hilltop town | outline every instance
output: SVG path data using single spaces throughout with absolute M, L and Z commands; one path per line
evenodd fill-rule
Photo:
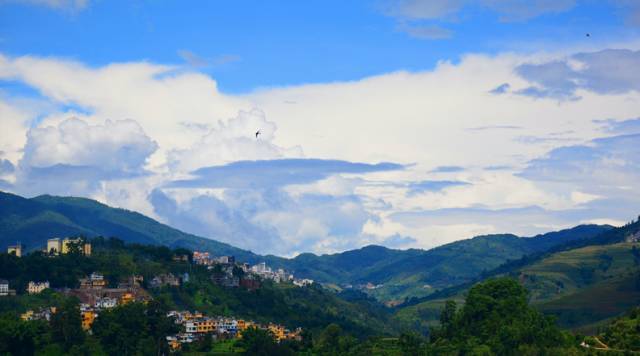
M 96 270 L 79 279 L 74 287 L 53 285 L 45 277 L 28 281 L 26 288 L 11 288 L 9 281 L 0 279 L 0 297 L 26 295 L 37 295 L 49 290 L 78 300 L 82 330 L 90 333 L 94 324 L 105 311 L 132 303 L 149 303 L 160 290 L 170 290 L 189 283 L 191 277 L 189 272 L 175 274 L 171 272 L 154 274 L 147 279 L 142 275 L 134 274 L 123 276 L 115 283 L 106 279 L 104 273 L 113 272 Z M 195 269 L 204 270 L 211 283 L 224 289 L 243 289 L 249 291 L 259 290 L 266 281 L 278 284 L 286 284 L 299 288 L 313 285 L 313 280 L 295 278 L 293 274 L 282 269 L 273 270 L 264 262 L 254 265 L 236 261 L 235 256 L 213 256 L 207 252 L 181 250 L 170 255 L 171 262 L 179 265 L 184 269 Z M 178 333 L 166 335 L 166 342 L 172 351 L 180 350 L 184 344 L 189 344 L 207 339 L 216 340 L 225 340 L 241 338 L 244 331 L 253 328 L 269 332 L 278 343 L 284 340 L 301 340 L 301 328 L 290 329 L 280 324 L 273 322 L 262 323 L 253 320 L 225 315 L 208 315 L 202 311 L 192 310 L 170 310 L 166 314 L 179 328 Z M 72 255 L 90 258 L 92 254 L 92 242 L 83 238 L 67 237 L 49 239 L 45 247 L 32 253 L 51 259 Z M 45 320 L 50 321 L 58 309 L 51 305 L 27 310 L 19 316 L 25 321 Z M 17 243 L 6 250 L 8 255 L 22 258 L 25 253 L 24 247 Z

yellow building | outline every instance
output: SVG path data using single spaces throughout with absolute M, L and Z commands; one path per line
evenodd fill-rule
M 210 333 L 215 331 L 217 327 L 216 321 L 212 319 L 203 319 L 199 320 L 188 321 L 185 325 L 186 331 L 190 333 Z
M 28 310 L 28 311 L 22 314 L 21 315 L 21 319 L 25 321 L 32 320 L 34 313 L 34 311 L 32 310 Z
M 268 329 L 274 336 L 278 342 L 285 339 L 285 329 L 282 325 L 269 324 Z
M 66 254 L 70 252 L 71 250 L 71 246 L 74 244 L 78 244 L 80 247 L 81 251 L 84 255 L 89 256 L 91 255 L 91 244 L 86 242 L 84 242 L 84 240 L 80 238 L 73 239 L 67 238 L 66 238 L 62 241 L 62 245 L 61 248 L 62 254 Z
M 21 257 L 22 253 L 22 247 L 19 243 L 18 245 L 10 246 L 8 246 L 7 253 L 9 254 L 13 254 L 17 257 Z
M 82 322 L 82 327 L 85 331 L 90 329 L 96 317 L 97 316 L 95 312 L 88 310 L 90 311 L 85 311 L 81 312 Z
M 81 253 L 87 256 L 91 256 L 91 244 L 86 242 L 80 238 L 67 238 L 61 239 L 59 238 L 47 239 L 47 247 L 46 252 L 53 255 L 64 254 L 70 253 L 72 244 L 79 244 Z
M 123 305 L 127 304 L 134 301 L 135 300 L 134 295 L 130 292 L 125 292 L 120 298 L 120 304 Z
M 47 244 L 46 253 L 52 254 L 55 255 L 59 254 L 62 249 L 62 241 L 58 238 L 52 238 L 54 239 L 49 239 L 47 240 Z
M 171 351 L 178 351 L 181 349 L 181 345 L 179 341 L 175 337 L 166 338 L 168 339 L 168 344 Z

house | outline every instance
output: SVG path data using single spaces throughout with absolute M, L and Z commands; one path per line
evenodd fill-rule
M 203 318 L 201 319 L 186 321 L 185 326 L 185 331 L 188 333 L 194 333 L 199 334 L 206 333 L 210 333 L 215 331 L 217 326 L 216 320 L 211 318 Z
M 21 319 L 25 321 L 42 320 L 50 321 L 51 315 L 56 313 L 56 307 L 48 307 L 46 308 L 42 308 L 37 311 L 29 310 L 21 315 Z
M 101 289 L 106 287 L 107 285 L 107 281 L 105 280 L 103 275 L 99 273 L 93 272 L 88 278 L 84 278 L 80 279 L 80 288 L 83 289 Z
M 177 254 L 172 257 L 173 261 L 178 262 L 189 262 L 189 255 L 184 254 L 180 255 Z
M 285 329 L 283 326 L 275 324 L 269 324 L 267 328 L 274 336 L 278 342 L 279 342 L 285 339 Z
M 217 322 L 217 330 L 218 334 L 228 334 L 234 336 L 237 334 L 238 329 L 237 320 L 228 318 L 220 318 Z
M 97 316 L 96 312 L 92 310 L 83 310 L 85 311 L 81 311 L 81 321 L 82 329 L 86 331 L 90 329 L 95 320 Z
M 139 288 L 142 284 L 144 280 L 143 276 L 139 275 L 132 275 L 128 277 L 123 281 L 118 284 L 118 288 L 124 289 L 133 288 Z
M 311 285 L 315 282 L 313 280 L 309 279 L 295 279 L 293 282 L 293 284 L 299 287 L 302 287 Z
M 4 279 L 0 279 L 0 296 L 4 296 L 15 295 L 16 293 L 16 291 L 11 289 L 9 289 L 9 283 L 8 281 Z
M 167 273 L 169 274 L 163 274 L 156 276 L 150 281 L 149 286 L 152 288 L 159 288 L 163 286 L 177 287 L 180 286 L 180 281 L 176 276 L 171 273 Z
M 62 242 L 62 254 L 66 254 L 72 251 L 73 245 L 78 246 L 81 253 L 87 256 L 91 256 L 91 244 L 85 241 L 84 239 L 80 238 L 73 239 L 69 238 L 65 238 Z
M 91 255 L 91 244 L 87 242 L 81 238 L 67 238 L 61 239 L 59 238 L 47 239 L 47 247 L 45 252 L 51 255 L 67 254 L 71 252 L 76 245 L 79 248 L 79 252 L 87 256 Z
M 28 283 L 27 290 L 28 294 L 38 294 L 42 292 L 44 290 L 50 288 L 50 285 L 48 281 L 40 282 L 35 282 L 31 281 Z
M 53 255 L 55 255 L 59 254 L 62 250 L 62 243 L 60 238 L 55 238 L 51 239 L 48 239 L 47 242 L 46 253 Z
M 17 257 L 21 257 L 22 255 L 22 249 L 23 249 L 21 244 L 16 244 L 18 245 L 8 246 L 7 253 L 9 254 L 13 254 Z
M 634 234 L 632 233 L 626 236 L 625 238 L 625 242 L 630 243 L 636 243 L 640 242 L 640 231 L 638 231 Z
M 208 252 L 204 252 L 194 251 L 193 254 L 193 260 L 195 264 L 202 265 L 210 265 L 211 263 L 210 255 Z
M 176 336 L 166 336 L 166 338 L 170 351 L 173 352 L 179 351 L 181 348 L 181 344 Z
M 119 301 L 115 298 L 109 297 L 102 297 L 95 303 L 95 307 L 101 309 L 108 309 L 116 307 Z

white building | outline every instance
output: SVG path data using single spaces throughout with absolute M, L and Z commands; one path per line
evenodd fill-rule
M 113 308 L 117 306 L 117 300 L 116 298 L 104 297 L 105 298 L 101 298 L 96 301 L 96 308 L 102 309 L 106 309 Z
M 1 279 L 0 280 L 0 296 L 5 296 L 9 295 L 9 283 L 7 280 Z
M 44 290 L 50 288 L 49 282 L 48 281 L 42 282 L 35 282 L 31 281 L 28 283 L 27 290 L 28 294 L 38 294 L 42 292 Z

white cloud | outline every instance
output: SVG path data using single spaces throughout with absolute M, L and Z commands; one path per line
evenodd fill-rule
M 106 121 L 105 125 L 92 125 L 80 119 L 71 118 L 64 121 L 55 127 L 51 126 L 31 129 L 28 133 L 28 138 L 20 164 L 30 168 L 44 168 L 57 165 L 62 165 L 92 167 L 98 168 L 105 172 L 110 172 L 126 174 L 138 174 L 142 171 L 147 159 L 157 148 L 157 144 L 148 137 L 138 123 L 132 120 Z
M 275 123 L 267 120 L 263 112 L 256 109 L 249 111 L 242 111 L 235 117 L 225 122 L 218 122 L 217 126 L 210 130 L 189 148 L 169 151 L 169 164 L 174 171 L 183 172 L 189 172 L 205 166 L 220 165 L 241 160 L 259 160 L 300 157 L 303 155 L 301 147 L 297 146 L 289 148 L 280 147 L 272 143 L 275 137 L 276 127 Z M 257 131 L 261 132 L 256 136 Z
M 0 121 L 12 130 L 0 132 L 2 157 L 16 164 L 19 192 L 29 183 L 39 191 L 89 196 L 111 204 L 149 213 L 179 228 L 263 252 L 286 254 L 308 251 L 329 252 L 374 243 L 428 247 L 481 233 L 508 232 L 531 234 L 594 219 L 624 220 L 635 215 L 638 198 L 629 189 L 638 178 L 634 172 L 637 141 L 620 137 L 637 123 L 621 119 L 637 117 L 640 100 L 637 90 L 598 91 L 583 85 L 570 92 L 583 99 L 575 101 L 526 97 L 514 93 L 538 83 L 517 73 L 518 66 L 574 59 L 571 55 L 543 53 L 525 54 L 506 53 L 494 56 L 468 54 L 455 64 L 444 61 L 430 71 L 389 73 L 354 81 L 264 89 L 240 97 L 219 93 L 214 80 L 203 74 L 151 63 L 124 63 L 92 68 L 80 63 L 48 58 L 0 56 L 0 79 L 16 81 L 35 88 L 54 109 L 26 111 L 12 101 L 0 101 Z M 63 185 L 36 179 L 38 175 L 84 177 Z M 548 179 L 551 171 L 567 174 L 564 181 Z M 582 145 L 592 151 L 586 157 L 573 155 Z M 569 73 L 587 70 L 588 66 L 568 65 Z M 586 173 L 575 167 L 582 165 L 597 167 Z M 559 155 L 567 144 L 571 155 Z M 501 85 L 500 96 L 489 92 Z
M 8 3 L 16 3 L 49 7 L 54 9 L 65 10 L 73 12 L 80 11 L 86 8 L 89 4 L 89 0 L 4 0 L 0 2 L 0 6 L 3 2 Z

